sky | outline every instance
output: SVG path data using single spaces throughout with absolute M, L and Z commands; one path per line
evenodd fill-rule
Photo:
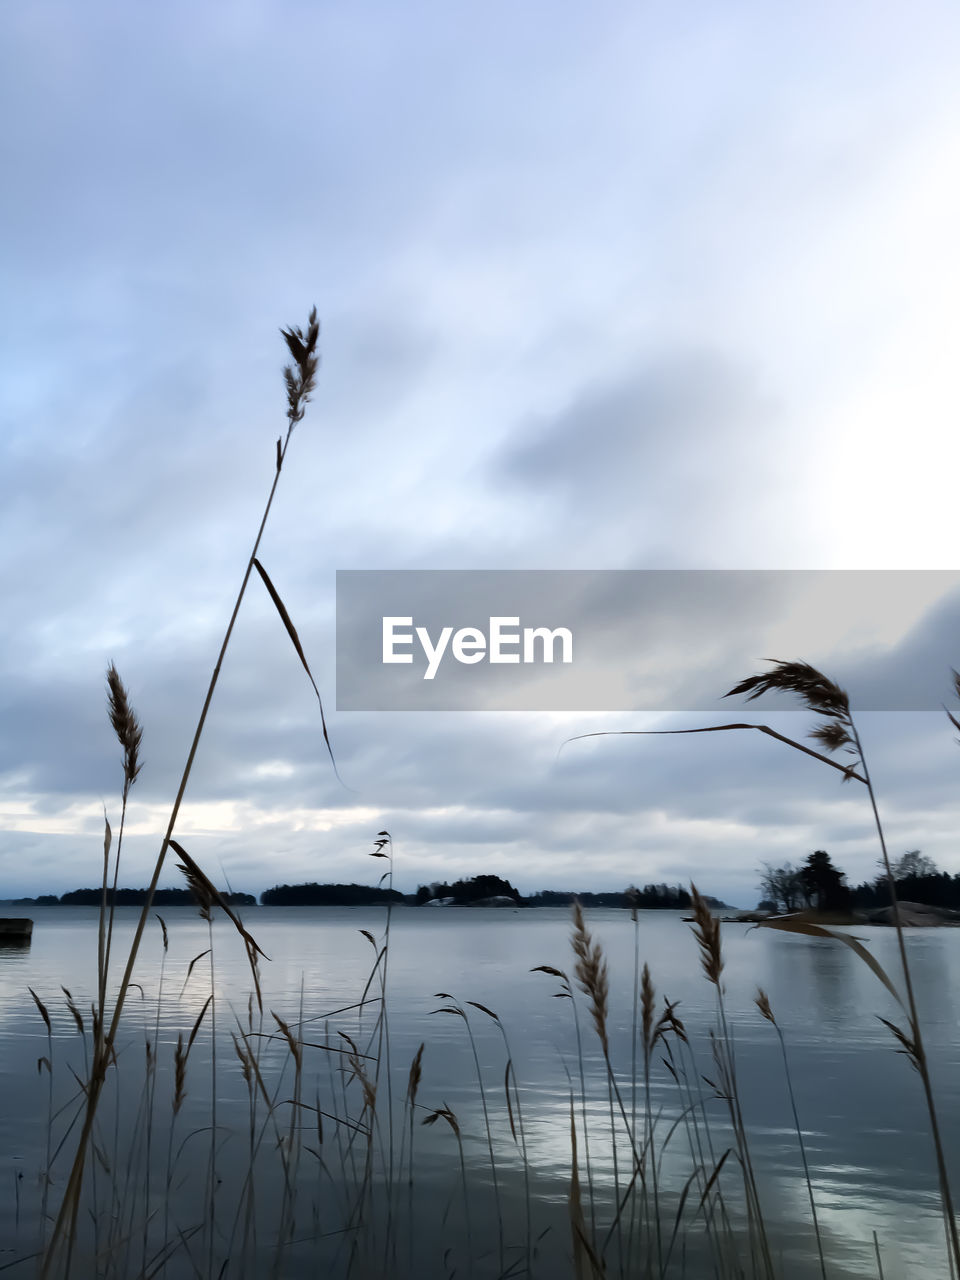
M 878 849 L 864 788 L 760 734 L 567 739 L 593 732 L 729 721 L 730 702 L 709 713 L 336 711 L 336 570 L 485 569 L 956 570 L 956 352 L 960 343 L 960 15 L 952 4 L 594 4 L 238 2 L 147 6 L 14 0 L 0 16 L 0 271 L 0 899 L 99 883 L 104 817 L 120 820 L 120 750 L 106 722 L 104 672 L 115 661 L 143 723 L 143 771 L 130 795 L 120 882 L 148 882 L 216 655 L 273 477 L 276 438 L 285 428 L 281 329 L 319 309 L 321 366 L 313 401 L 293 435 L 260 555 L 296 626 L 323 699 L 343 784 L 326 758 L 315 697 L 265 590 L 254 580 L 240 610 L 176 833 L 212 878 L 244 892 L 309 880 L 375 883 L 383 863 L 366 861 L 378 830 L 392 832 L 398 889 L 489 871 L 524 891 L 687 881 L 738 906 L 756 903 L 760 867 L 827 849 L 854 883 L 875 875 Z M 949 706 L 957 597 L 918 590 L 892 608 L 893 626 L 812 654 L 803 606 L 781 596 L 763 635 L 745 622 L 729 654 L 696 629 L 682 653 L 692 680 L 722 693 L 770 659 L 814 659 L 866 706 L 878 662 L 937 681 Z M 858 716 L 893 856 L 916 847 L 958 873 L 958 744 L 942 709 Z M 757 719 L 802 738 L 812 717 L 781 706 Z

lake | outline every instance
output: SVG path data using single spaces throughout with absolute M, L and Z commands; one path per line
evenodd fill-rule
M 182 1104 L 172 1118 L 177 1036 L 185 1043 L 211 991 L 210 959 L 208 926 L 192 909 L 165 909 L 169 951 L 153 918 L 146 936 L 105 1099 L 78 1237 L 76 1275 L 149 1275 L 410 1276 L 572 1275 L 570 1187 L 574 1136 L 583 1228 L 592 1242 L 606 1243 L 608 1275 L 754 1275 L 744 1234 L 742 1177 L 731 1155 L 698 1213 L 704 1184 L 733 1137 L 708 1034 L 716 1024 L 715 991 L 702 975 L 696 942 L 677 912 L 641 912 L 636 930 L 627 911 L 587 910 L 586 922 L 610 964 L 609 1051 L 621 1100 L 614 1099 L 586 998 L 577 993 L 581 1053 L 570 999 L 556 998 L 563 981 L 531 969 L 545 964 L 574 974 L 568 911 L 394 908 L 387 963 L 389 1078 L 384 1050 L 373 1126 L 360 1079 L 351 1078 L 349 1035 L 373 1090 L 377 982 L 357 1009 L 374 961 L 385 918 L 382 908 L 290 908 L 240 912 L 269 960 L 261 963 L 265 1032 L 249 1008 L 250 973 L 241 940 L 222 917 L 213 925 L 216 1063 L 208 1008 L 189 1053 Z M 753 1004 L 758 984 L 765 989 L 784 1033 L 828 1273 L 833 1278 L 878 1277 L 877 1247 L 885 1280 L 948 1276 L 932 1146 L 920 1081 L 877 1015 L 897 1021 L 897 1004 L 863 962 L 839 942 L 723 925 L 725 1005 L 756 1181 L 776 1276 L 820 1277 L 808 1196 L 777 1035 Z M 17 1259 L 37 1251 L 48 1141 L 52 1160 L 47 1211 L 54 1211 L 69 1172 L 70 1142 L 55 1150 L 77 1112 L 96 982 L 98 916 L 93 908 L 30 908 L 35 927 L 30 948 L 0 950 L 0 1259 L 12 1276 L 33 1275 L 36 1263 Z M 960 1174 L 960 931 L 908 929 L 909 953 L 952 1175 Z M 651 1067 L 649 1099 L 658 1161 L 656 1189 L 649 1172 L 616 1223 L 611 1206 L 626 1196 L 633 1166 L 626 1124 L 644 1133 L 646 1093 L 631 1088 L 635 944 L 649 965 L 660 1011 L 667 996 L 685 1026 L 693 1058 L 675 1037 L 658 1044 Z M 894 931 L 866 927 L 856 931 L 896 981 L 900 967 Z M 124 907 L 117 913 L 113 969 L 119 972 L 138 912 Z M 146 1039 L 159 1044 L 153 1106 L 145 1092 Z M 413 1126 L 407 1098 L 411 1061 L 424 1041 Z M 257 1068 L 246 1075 L 231 1034 L 260 1051 Z M 300 1074 L 273 1011 L 303 1043 Z M 52 1017 L 52 1052 L 30 986 Z M 661 1062 L 669 1043 L 683 1074 L 680 1083 Z M 660 1206 L 661 1239 L 649 1231 L 654 1194 Z M 60 986 L 68 987 L 87 1034 L 80 1033 Z M 210 1180 L 212 1097 L 216 1104 L 216 1147 Z M 710 1207 L 723 1189 L 730 1222 Z

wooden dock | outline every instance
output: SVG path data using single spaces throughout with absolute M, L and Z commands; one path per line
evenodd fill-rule
M 31 939 L 33 927 L 33 920 L 28 918 L 0 918 L 0 942 L 25 941 Z

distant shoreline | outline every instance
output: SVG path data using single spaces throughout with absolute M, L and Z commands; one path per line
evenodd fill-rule
M 250 893 L 223 893 L 223 899 L 232 907 L 247 908 L 263 906 L 424 906 L 433 909 L 459 908 L 518 909 L 528 910 L 540 907 L 567 908 L 576 900 L 585 908 L 596 907 L 629 910 L 689 910 L 689 904 L 681 894 L 649 894 L 638 891 L 634 898 L 624 891 L 569 891 L 547 890 L 532 894 L 481 896 L 456 899 L 444 896 L 424 897 L 422 890 L 415 894 L 403 894 L 397 891 L 360 885 L 280 885 L 261 894 L 260 901 Z M 103 889 L 84 888 L 63 894 L 0 899 L 0 908 L 101 906 Z M 197 908 L 198 904 L 189 889 L 169 888 L 156 890 L 152 904 L 154 908 L 185 907 Z M 144 888 L 117 889 L 115 899 L 109 890 L 106 903 L 119 907 L 144 905 L 149 892 Z M 733 907 L 714 898 L 706 898 L 708 905 L 714 910 L 737 911 Z

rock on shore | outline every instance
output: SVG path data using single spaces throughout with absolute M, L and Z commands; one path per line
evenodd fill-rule
M 900 920 L 904 926 L 917 927 L 933 927 L 947 925 L 960 925 L 960 911 L 918 903 L 903 901 L 898 904 Z M 865 923 L 892 926 L 894 922 L 892 906 L 888 906 L 864 913 Z

